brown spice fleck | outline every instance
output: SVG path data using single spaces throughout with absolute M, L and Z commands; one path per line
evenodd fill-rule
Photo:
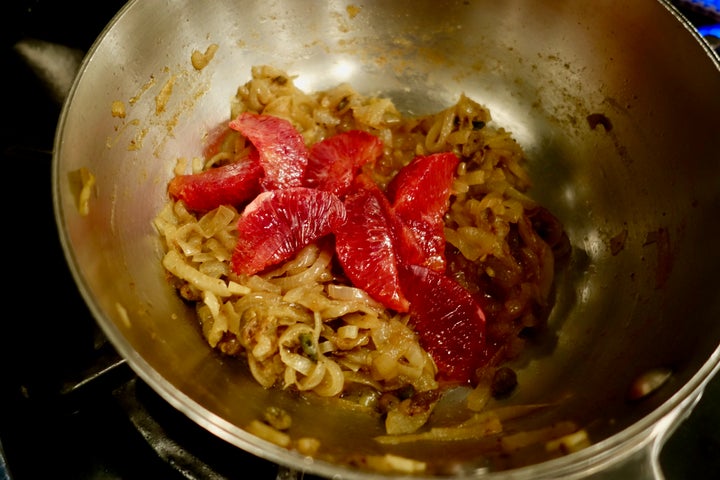
M 602 126 L 606 132 L 612 131 L 612 123 L 608 117 L 601 113 L 593 113 L 587 116 L 587 122 L 591 129 L 595 130 L 598 125 Z
M 614 236 L 610 240 L 610 249 L 613 256 L 617 255 L 624 247 L 627 238 L 628 232 L 625 227 L 621 232 Z

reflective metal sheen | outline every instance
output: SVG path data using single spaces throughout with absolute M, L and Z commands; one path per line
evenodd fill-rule
M 230 100 L 255 65 L 268 64 L 287 70 L 307 92 L 347 81 L 363 93 L 389 96 L 407 113 L 422 113 L 450 105 L 462 92 L 488 106 L 496 122 L 513 132 L 528 154 L 535 185 L 531 194 L 558 215 L 567 228 L 574 251 L 568 269 L 558 277 L 556 303 L 550 321 L 552 341 L 517 362 L 520 387 L 512 402 L 556 402 L 544 423 L 572 419 L 587 428 L 593 446 L 561 458 L 475 472 L 479 478 L 542 479 L 612 475 L 627 468 L 654 477 L 657 448 L 689 410 L 720 363 L 720 257 L 716 248 L 720 232 L 720 65 L 716 55 L 667 3 L 653 1 L 492 1 L 382 0 L 332 1 L 136 1 L 129 2 L 117 15 L 86 56 L 62 111 L 54 148 L 53 185 L 56 216 L 66 256 L 80 290 L 107 337 L 140 377 L 176 408 L 218 436 L 243 449 L 296 470 L 334 478 L 367 479 L 375 475 L 325 459 L 312 460 L 259 439 L 242 429 L 271 402 L 288 410 L 293 416 L 292 436 L 315 436 L 336 457 L 384 452 L 371 438 L 381 432 L 375 419 L 329 407 L 326 401 L 260 388 L 239 364 L 211 352 L 199 332 L 193 314 L 168 285 L 160 262 L 162 248 L 151 221 L 163 205 L 176 158 L 198 156 L 207 130 L 229 117 Z M 425 445 L 419 449 L 427 462 L 450 454 L 467 474 L 479 463 L 471 446 Z M 673 372 L 662 385 L 639 401 L 628 401 L 628 391 L 641 374 L 659 368 Z M 77 172 L 84 167 L 97 178 L 87 217 L 79 214 Z M 213 60 L 199 71 L 190 63 L 193 50 L 204 52 L 211 43 L 220 46 Z M 111 108 L 122 101 L 124 117 Z

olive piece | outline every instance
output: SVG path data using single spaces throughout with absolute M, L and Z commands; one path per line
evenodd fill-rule
M 496 398 L 507 396 L 514 390 L 517 385 L 517 376 L 514 370 L 508 367 L 502 367 L 497 369 L 493 376 L 491 386 L 492 396 Z

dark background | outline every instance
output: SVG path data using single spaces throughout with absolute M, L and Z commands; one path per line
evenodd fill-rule
M 0 372 L 0 479 L 71 478 L 79 479 L 194 478 L 241 478 L 252 469 L 265 478 L 275 478 L 276 467 L 223 443 L 168 407 L 134 375 L 103 338 L 77 291 L 62 254 L 53 215 L 51 191 L 51 155 L 55 130 L 61 105 L 42 79 L 42 71 L 31 67 L 14 46 L 19 42 L 36 39 L 64 46 L 71 56 L 81 57 L 124 3 L 119 0 L 94 2 L 36 0 L 5 2 L 2 8 L 2 69 L 3 75 L 0 140 L 5 183 L 2 189 L 6 215 L 3 229 L 4 259 L 12 268 L 6 268 L 4 287 L 7 309 L 0 319 Z M 668 479 L 720 478 L 720 378 L 710 384 L 700 404 L 667 443 L 661 458 Z M 682 4 L 683 11 L 698 27 L 717 20 Z M 159 429 L 171 436 L 177 433 L 179 440 L 160 444 L 142 435 Z

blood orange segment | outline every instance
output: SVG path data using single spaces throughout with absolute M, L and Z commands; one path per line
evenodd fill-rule
M 445 270 L 445 258 L 444 215 L 448 209 L 454 176 L 459 160 L 453 152 L 443 152 L 424 156 L 417 156 L 406 166 L 401 169 L 388 185 L 387 193 L 393 207 L 393 211 L 405 227 L 401 229 L 400 242 L 401 255 L 409 263 L 423 265 L 440 272 Z
M 341 197 L 347 192 L 355 176 L 363 165 L 374 161 L 383 154 L 383 145 L 380 139 L 368 132 L 357 130 L 351 130 L 327 138 L 315 144 L 310 148 L 308 164 L 305 173 L 304 185 L 332 192 Z
M 387 192 L 388 197 L 396 210 L 406 212 L 416 211 L 434 219 L 442 216 L 448 207 L 449 196 L 459 159 L 453 152 L 442 152 L 423 156 L 417 156 L 407 165 L 401 169 L 388 185 Z
M 404 218 L 394 212 L 396 224 L 398 253 L 404 263 L 408 264 L 425 266 L 441 273 L 446 270 L 444 224 L 430 223 L 423 219 Z
M 356 177 L 344 201 L 347 217 L 345 223 L 334 229 L 336 240 L 336 250 L 339 261 L 345 273 L 355 286 L 364 290 L 372 297 L 388 308 L 401 312 L 407 311 L 409 307 L 407 299 L 401 290 L 398 271 L 398 261 L 395 249 L 391 218 L 389 214 L 389 204 L 383 192 L 365 175 L 361 174 Z
M 425 267 L 413 265 L 402 267 L 400 271 L 402 287 L 410 303 L 411 324 L 419 335 L 421 345 L 431 354 L 438 368 L 438 378 L 448 382 L 468 383 L 473 381 L 476 369 L 482 366 L 486 360 L 485 347 L 485 314 L 469 292 L 448 276 Z
M 301 135 L 289 121 L 275 116 L 243 112 L 236 118 L 229 122 L 229 127 L 239 132 L 247 138 L 259 152 L 260 161 L 265 173 L 262 183 L 266 190 L 301 186 L 304 173 L 308 160 L 308 150 Z
M 238 222 L 238 242 L 232 256 L 232 266 L 235 273 L 251 275 L 284 261 L 288 260 L 306 246 L 331 232 L 331 227 L 343 224 L 346 210 L 338 197 L 330 193 L 303 187 L 293 187 L 287 189 L 267 191 L 259 194 L 244 210 Z
M 168 183 L 168 191 L 171 196 L 177 199 L 183 200 L 188 208 L 195 211 L 209 211 L 221 205 L 228 205 L 239 206 L 255 197 L 260 191 L 260 179 L 264 173 L 256 155 L 251 154 L 248 158 L 218 167 L 209 169 L 199 173 L 193 174 L 176 176 Z

